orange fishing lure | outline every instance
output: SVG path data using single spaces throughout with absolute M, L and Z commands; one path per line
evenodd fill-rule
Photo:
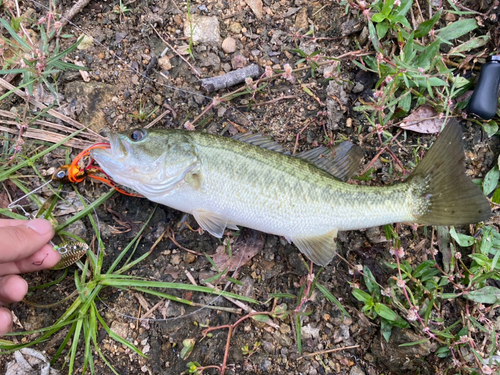
M 61 166 L 52 174 L 52 180 L 65 183 L 78 183 L 83 181 L 87 177 L 100 181 L 115 189 L 122 194 L 135 197 L 142 197 L 142 195 L 134 192 L 130 192 L 117 185 L 101 168 L 93 164 L 94 160 L 90 159 L 86 167 L 80 167 L 80 162 L 83 158 L 88 157 L 90 158 L 90 150 L 99 148 L 103 149 L 111 147 L 108 143 L 97 143 L 84 150 L 75 157 L 71 164 Z M 96 174 L 102 174 L 107 177 L 101 177 Z

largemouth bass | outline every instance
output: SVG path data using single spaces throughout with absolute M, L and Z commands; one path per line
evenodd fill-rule
M 110 149 L 92 149 L 91 155 L 114 181 L 138 192 L 150 200 L 193 215 L 201 228 L 220 238 L 226 228 L 237 229 L 238 225 L 285 237 L 292 242 L 315 264 L 327 265 L 335 255 L 338 230 L 352 230 L 399 222 L 438 225 L 458 225 L 478 222 L 487 219 L 491 213 L 490 205 L 482 192 L 465 174 L 461 127 L 457 122 L 449 122 L 413 173 L 404 182 L 387 187 L 356 186 L 344 182 L 358 167 L 360 160 L 356 147 L 340 147 L 334 155 L 325 147 L 292 156 L 278 152 L 279 146 L 258 136 L 240 137 L 243 141 L 204 133 L 179 130 L 160 130 L 138 129 L 109 135 Z

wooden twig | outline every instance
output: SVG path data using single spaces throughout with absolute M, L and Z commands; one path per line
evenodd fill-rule
M 0 78 L 0 86 L 1 86 L 8 90 L 13 90 L 14 93 L 25 100 L 29 99 L 29 103 L 43 110 L 48 107 L 39 102 L 32 97 L 27 95 L 26 93 L 18 89 L 14 86 L 4 80 L 5 79 Z M 53 109 L 49 109 L 45 112 L 79 129 L 85 128 L 86 127 L 77 121 L 69 117 L 62 114 Z M 106 138 L 95 132 L 89 129 L 87 130 L 93 134 L 98 142 L 102 142 L 106 140 Z
M 72 8 L 67 12 L 64 15 L 61 19 L 61 28 L 68 24 L 73 18 L 73 17 L 81 11 L 90 1 L 91 0 L 80 0 L 75 4 L 74 4 Z
M 218 90 L 236 85 L 245 81 L 245 79 L 249 77 L 253 78 L 257 78 L 261 76 L 261 70 L 259 66 L 253 63 L 252 65 L 242 68 L 231 71 L 224 75 L 215 77 L 205 78 L 201 80 L 201 86 L 210 93 Z

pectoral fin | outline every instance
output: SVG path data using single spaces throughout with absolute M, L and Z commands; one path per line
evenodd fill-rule
M 321 236 L 313 237 L 299 237 L 291 238 L 292 242 L 298 247 L 300 251 L 310 259 L 314 263 L 321 266 L 326 266 L 333 258 L 337 248 L 336 244 L 338 229 L 335 229 Z
M 208 232 L 217 238 L 221 238 L 227 225 L 227 219 L 218 214 L 209 211 L 203 210 L 196 210 L 192 212 L 195 219 L 202 229 Z

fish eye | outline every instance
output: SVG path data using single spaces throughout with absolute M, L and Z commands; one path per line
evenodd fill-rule
M 133 141 L 140 141 L 145 136 L 145 132 L 143 130 L 139 129 L 138 130 L 134 130 L 130 135 L 130 139 Z
M 61 170 L 56 173 L 56 178 L 62 179 L 63 178 L 66 176 L 66 172 L 65 170 Z

